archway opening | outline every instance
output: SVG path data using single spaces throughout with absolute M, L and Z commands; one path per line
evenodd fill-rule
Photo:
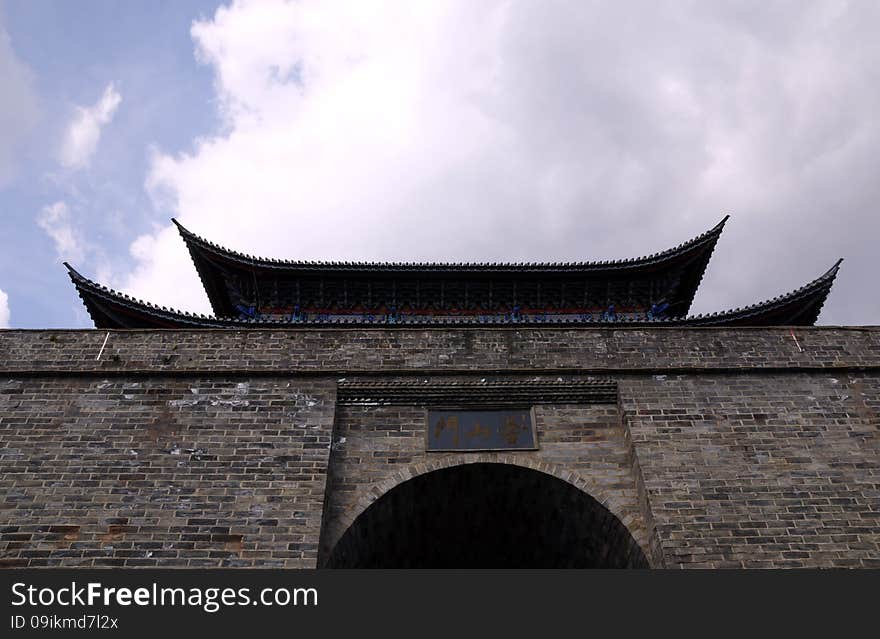
M 597 500 L 567 482 L 542 472 L 513 465 L 490 463 L 476 463 L 451 467 L 420 475 L 396 486 L 367 508 L 344 533 L 325 562 L 327 568 L 646 568 L 649 564 L 644 553 L 624 524 Z

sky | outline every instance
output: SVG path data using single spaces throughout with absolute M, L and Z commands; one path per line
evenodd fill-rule
M 604 2 L 549 0 L 287 2 L 276 0 L 130 2 L 0 0 L 0 306 L 0 328 L 92 327 L 61 262 L 68 261 L 89 278 L 162 306 L 208 314 L 210 307 L 172 218 L 209 240 L 244 253 L 286 259 L 429 261 L 579 261 L 637 257 L 676 246 L 730 216 L 691 311 L 696 314 L 743 306 L 794 290 L 825 272 L 841 256 L 845 261 L 818 323 L 833 325 L 880 325 L 877 277 L 880 185 L 880 3 L 872 1 L 700 1 Z

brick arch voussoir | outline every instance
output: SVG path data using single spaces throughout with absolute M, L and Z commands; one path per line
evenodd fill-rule
M 328 546 L 332 550 L 344 534 L 360 515 L 383 496 L 401 484 L 422 475 L 439 470 L 470 464 L 481 463 L 504 464 L 538 471 L 564 481 L 596 500 L 623 524 L 651 561 L 646 531 L 639 524 L 638 517 L 633 513 L 628 513 L 622 502 L 613 495 L 609 495 L 605 488 L 573 471 L 566 469 L 559 465 L 540 460 L 508 454 L 446 455 L 422 461 L 400 468 L 387 478 L 361 489 L 360 495 L 353 504 L 344 510 L 337 522 L 336 531 Z

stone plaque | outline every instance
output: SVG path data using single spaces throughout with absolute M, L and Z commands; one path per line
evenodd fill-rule
M 507 410 L 429 410 L 427 428 L 427 451 L 476 451 L 499 450 L 534 450 L 538 449 L 533 410 L 528 409 L 511 409 Z

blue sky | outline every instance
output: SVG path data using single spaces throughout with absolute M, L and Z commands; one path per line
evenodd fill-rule
M 90 326 L 90 322 L 68 280 L 52 239 L 34 222 L 43 207 L 62 200 L 69 205 L 82 238 L 97 246 L 109 263 L 123 269 L 130 260 L 128 248 L 132 240 L 168 217 L 158 217 L 143 188 L 152 146 L 174 153 L 191 148 L 194 138 L 211 132 L 218 126 L 210 68 L 196 62 L 189 30 L 193 19 L 211 15 L 218 2 L 53 2 L 31 0 L 0 3 L 0 26 L 8 33 L 16 58 L 29 70 L 29 88 L 34 98 L 34 119 L 17 149 L 14 179 L 0 190 L 0 230 L 5 238 L 5 249 L 0 256 L 0 287 L 9 297 L 12 327 L 53 327 Z M 69 171 L 57 162 L 59 143 L 78 106 L 93 106 L 111 83 L 123 98 L 111 121 L 106 124 L 87 168 Z
M 201 313 L 210 308 L 170 218 L 223 245 L 252 254 L 294 259 L 548 261 L 627 258 L 665 250 L 710 228 L 729 212 L 731 216 L 691 311 L 709 312 L 753 303 L 797 288 L 823 273 L 840 256 L 846 260 L 819 323 L 876 324 L 880 318 L 876 260 L 880 188 L 875 161 L 880 139 L 880 4 L 868 2 L 655 2 L 601 3 L 450 0 L 430 3 L 349 1 L 129 2 L 0 0 L 0 237 L 0 325 L 23 328 L 92 326 L 60 263 L 68 259 L 86 276 L 158 304 Z

